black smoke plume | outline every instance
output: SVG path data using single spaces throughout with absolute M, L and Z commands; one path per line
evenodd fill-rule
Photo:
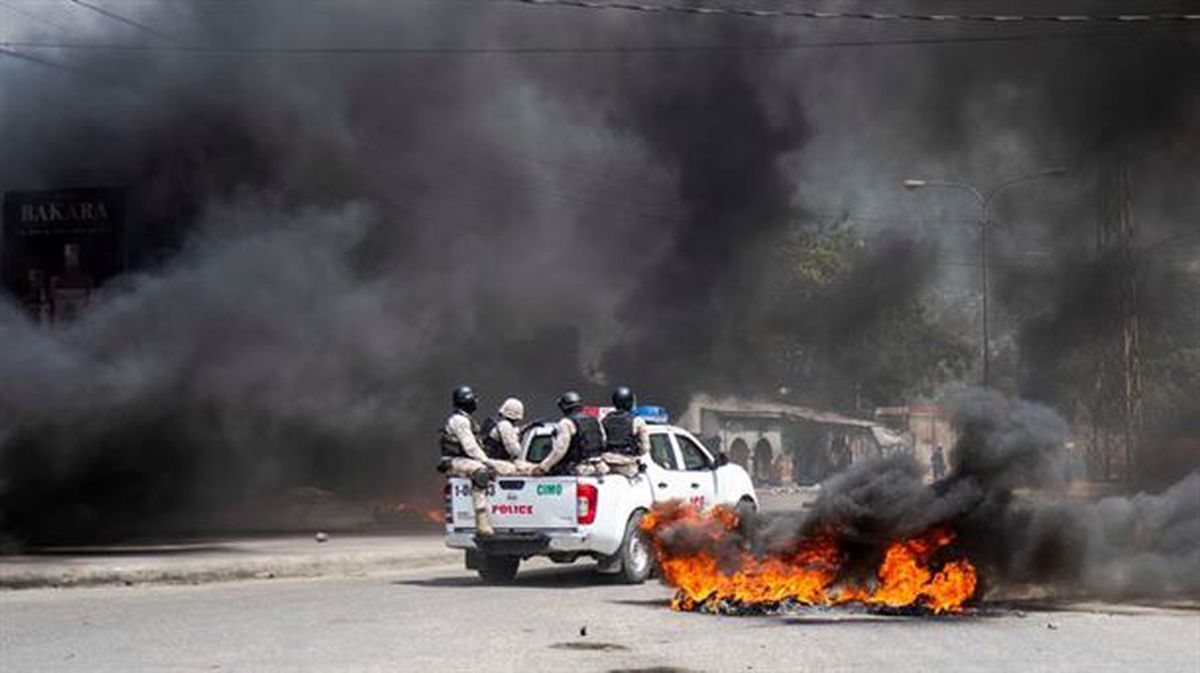
M 739 532 L 726 534 L 720 524 L 677 524 L 666 529 L 659 540 L 671 556 L 705 551 L 733 566 L 743 548 L 763 557 L 790 558 L 805 541 L 831 535 L 849 556 L 844 578 L 870 574 L 878 566 L 889 544 L 923 534 L 936 527 L 950 526 L 957 536 L 952 551 L 973 561 L 991 595 L 1022 595 L 1033 589 L 1061 596 L 1083 595 L 1113 598 L 1194 596 L 1200 588 L 1200 473 L 1192 473 L 1161 493 L 1089 500 L 1064 496 L 1066 423 L 1054 412 L 1037 404 L 1003 397 L 994 392 L 977 390 L 963 395 L 955 405 L 955 421 L 961 436 L 950 454 L 952 469 L 944 480 L 927 485 L 921 467 L 905 455 L 858 463 L 825 482 L 811 510 L 797 515 L 766 515 Z
M 147 4 L 122 9 L 179 44 L 235 48 L 228 52 L 154 51 L 164 40 L 93 16 L 72 40 L 34 23 L 10 29 L 45 42 L 110 43 L 133 49 L 59 49 L 37 52 L 63 69 L 0 57 L 0 186 L 7 190 L 109 185 L 128 190 L 135 272 L 110 285 L 81 321 L 55 330 L 36 328 L 12 306 L 0 309 L 0 531 L 34 543 L 203 526 L 219 508 L 297 483 L 355 494 L 436 498 L 433 437 L 452 386 L 466 382 L 481 390 L 485 411 L 515 393 L 539 416 L 566 387 L 596 395 L 617 380 L 640 386 L 643 399 L 678 403 L 694 390 L 757 392 L 779 385 L 754 340 L 767 325 L 788 324 L 841 341 L 885 304 L 917 294 L 937 258 L 901 244 L 869 264 L 833 311 L 769 295 L 763 261 L 783 226 L 807 218 L 806 201 L 891 192 L 911 167 L 946 173 L 964 164 L 986 179 L 1020 165 L 1079 158 L 1117 125 L 1081 126 L 1079 120 L 1116 110 L 1163 109 L 1138 128 L 1179 127 L 1155 145 L 1175 162 L 1151 164 L 1175 186 L 1193 177 L 1185 102 L 1194 89 L 1194 46 L 1180 38 L 1136 54 L 1087 41 L 868 50 L 788 50 L 788 42 L 896 37 L 879 27 L 829 35 L 807 24 L 452 3 L 320 3 L 300 9 L 288 0 L 249 3 Z M 418 52 L 355 54 L 341 48 L 399 46 Z M 556 47 L 540 53 L 488 51 L 510 45 Z M 1115 77 L 1140 85 L 1129 101 Z M 278 48 L 277 53 L 238 51 L 246 45 Z M 588 46 L 651 48 L 590 52 Z M 1012 139 L 1010 143 L 979 142 L 981 135 Z M 1172 213 L 1192 208 L 1180 197 Z
M 799 148 L 807 132 L 797 101 L 773 94 L 762 61 L 712 54 L 636 67 L 607 58 L 602 64 L 432 53 L 439 47 L 541 39 L 556 26 L 593 27 L 591 18 L 500 8 L 363 6 L 344 12 L 267 2 L 216 10 L 143 7 L 137 17 L 183 44 L 290 46 L 432 45 L 431 54 L 349 56 L 158 53 L 162 42 L 101 24 L 88 29 L 95 42 L 137 43 L 151 51 L 57 53 L 67 71 L 6 66 L 6 127 L 0 182 L 15 189 L 112 184 L 129 192 L 135 272 L 111 284 L 78 323 L 39 329 L 8 305 L 0 316 L 0 531 L 29 542 L 109 538 L 159 530 L 202 529 L 224 509 L 300 483 L 362 497 L 436 498 L 434 437 L 453 385 L 469 383 L 482 393 L 484 412 L 512 393 L 524 398 L 535 418 L 567 387 L 597 395 L 616 379 L 648 385 L 642 399 L 681 402 L 694 387 L 738 379 L 726 313 L 753 290 L 753 263 L 743 254 L 787 219 L 791 203 L 780 157 Z M 766 24 L 675 23 L 642 26 L 651 40 L 697 33 L 718 42 L 772 38 Z M 617 38 L 625 21 L 599 28 L 600 39 Z

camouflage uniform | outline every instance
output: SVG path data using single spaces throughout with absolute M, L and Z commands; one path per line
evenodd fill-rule
M 472 504 L 474 509 L 477 534 L 487 536 L 494 534 L 488 513 L 487 490 L 492 475 L 500 471 L 488 457 L 480 446 L 478 436 L 479 428 L 472 417 L 464 411 L 456 410 L 448 419 L 441 433 L 442 460 L 440 468 L 452 476 L 457 476 L 469 479 L 471 483 Z

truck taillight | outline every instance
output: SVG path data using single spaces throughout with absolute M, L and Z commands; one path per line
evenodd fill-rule
M 577 488 L 577 522 L 582 525 L 589 525 L 594 523 L 596 517 L 598 500 L 598 489 L 594 484 L 579 484 Z
M 449 502 L 451 494 L 451 485 L 447 482 L 443 488 L 443 499 Z

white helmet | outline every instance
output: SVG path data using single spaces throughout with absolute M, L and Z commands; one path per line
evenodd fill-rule
M 510 397 L 503 402 L 499 409 L 499 413 L 508 420 L 515 422 L 522 422 L 524 415 L 524 405 L 519 399 Z

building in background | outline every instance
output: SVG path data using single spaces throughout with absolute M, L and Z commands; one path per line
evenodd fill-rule
M 902 437 L 878 423 L 790 404 L 734 398 L 717 398 L 702 394 L 694 396 L 686 409 L 676 422 L 702 439 L 711 448 L 725 452 L 731 460 L 745 467 L 758 484 L 814 484 L 857 461 L 909 450 Z
M 4 288 L 24 306 L 32 318 L 41 324 L 57 324 L 71 321 L 87 306 L 95 290 L 106 281 L 124 272 L 127 264 L 124 198 L 120 190 L 91 188 L 59 190 L 6 192 L 3 196 L 3 233 L 0 254 L 0 273 Z
M 947 469 L 953 464 L 952 450 L 957 440 L 957 434 L 953 426 L 949 411 L 942 406 L 926 404 L 877 408 L 874 413 L 874 419 L 903 437 L 913 450 L 913 454 L 921 464 L 929 471 L 934 448 L 941 446 Z

